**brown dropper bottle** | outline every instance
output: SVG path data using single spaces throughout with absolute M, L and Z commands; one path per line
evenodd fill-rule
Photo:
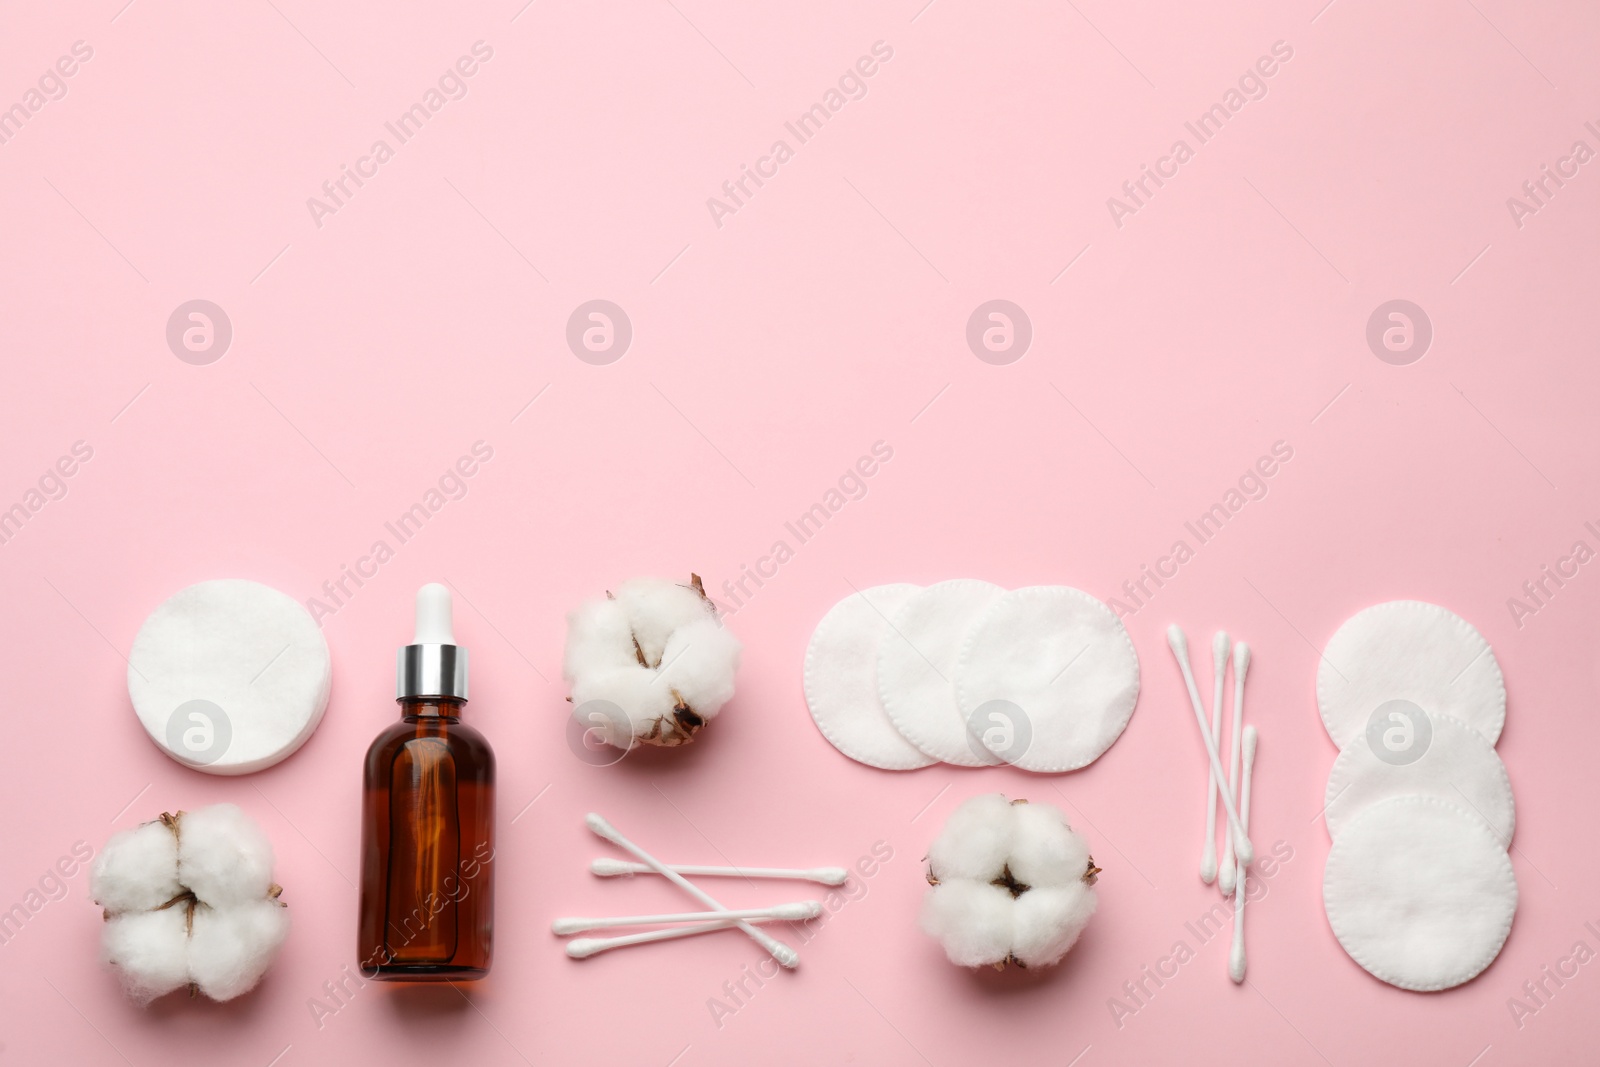
M 495 771 L 493 754 L 484 736 L 460 720 L 467 697 L 467 651 L 453 643 L 450 590 L 434 582 L 417 593 L 415 640 L 398 653 L 397 695 L 402 718 L 379 734 L 368 750 L 364 766 L 361 888 L 358 925 L 358 955 L 363 975 L 370 979 L 408 981 L 474 980 L 488 974 L 492 957 Z

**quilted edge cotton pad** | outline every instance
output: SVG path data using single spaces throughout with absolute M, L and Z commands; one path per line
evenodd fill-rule
M 1336 838 L 1357 815 L 1371 805 L 1399 795 L 1421 795 L 1433 797 L 1474 814 L 1485 822 L 1505 847 L 1512 841 L 1515 815 L 1513 791 L 1504 763 L 1481 734 L 1447 715 L 1430 715 L 1431 732 L 1425 752 L 1411 763 L 1392 763 L 1376 753 L 1365 732 L 1342 751 L 1331 769 L 1325 794 L 1325 817 L 1330 836 Z
M 819 621 L 808 644 L 804 664 L 804 690 L 808 709 L 821 734 L 841 753 L 865 765 L 886 770 L 913 770 L 939 762 L 902 738 L 883 707 L 877 686 L 877 663 L 882 640 L 889 631 L 889 619 L 921 586 L 903 583 L 877 586 L 853 593 L 837 602 Z
M 1488 643 L 1466 620 L 1440 606 L 1418 601 L 1394 601 L 1372 606 L 1348 618 L 1328 642 L 1319 663 L 1316 686 L 1319 712 L 1328 733 L 1341 750 L 1365 730 L 1369 716 L 1379 705 L 1391 699 L 1410 699 L 1431 714 L 1449 715 L 1478 731 L 1492 745 L 1498 740 L 1505 718 L 1505 689 L 1500 667 Z
M 987 766 L 1002 762 L 996 757 L 982 758 L 982 747 L 970 743 L 965 720 L 956 703 L 952 681 L 966 630 L 1005 589 L 976 579 L 956 579 L 929 585 L 910 597 L 891 618 L 890 632 L 885 635 L 879 655 L 877 673 L 880 698 L 897 731 L 921 751 L 940 760 L 960 766 Z
M 135 711 L 151 739 L 172 758 L 193 769 L 220 775 L 242 775 L 271 766 L 293 753 L 314 732 L 326 708 L 331 687 L 331 660 L 325 638 L 306 609 L 286 594 L 259 583 L 241 579 L 221 579 L 190 585 L 163 602 L 143 621 L 128 658 L 128 690 Z
M 1121 620 L 1102 601 L 1080 590 L 1064 586 L 1034 586 L 1008 592 L 996 599 L 966 634 L 955 678 L 956 699 L 966 722 L 989 701 L 1004 700 L 1021 709 L 1023 724 L 1005 723 L 1007 742 L 1017 750 L 996 752 L 1015 766 L 1032 772 L 1051 773 L 1078 769 L 1094 761 L 1116 741 L 1132 716 L 1141 683 L 1137 652 Z
M 1383 801 L 1362 811 L 1335 840 L 1324 872 L 1323 899 L 1330 926 L 1346 953 L 1372 975 L 1399 988 L 1425 992 L 1452 988 L 1477 976 L 1497 957 L 1510 931 L 1518 900 L 1516 879 L 1508 854 L 1482 821 L 1458 807 L 1428 796 L 1402 796 Z

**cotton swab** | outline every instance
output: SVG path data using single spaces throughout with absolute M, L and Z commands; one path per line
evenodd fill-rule
M 1242 983 L 1245 977 L 1246 963 L 1244 932 L 1245 901 L 1248 872 L 1245 864 L 1239 863 L 1237 869 L 1237 882 L 1234 894 L 1234 923 L 1229 965 L 1230 978 L 1236 983 Z M 1256 727 L 1252 725 L 1245 729 L 1242 740 L 1243 748 L 1242 809 L 1243 821 L 1247 829 L 1250 815 L 1251 785 L 1258 737 Z
M 582 959 L 600 952 L 627 946 L 681 938 L 707 933 L 737 928 L 734 920 L 728 920 L 681 926 L 608 938 L 576 938 L 566 943 L 566 952 L 571 958 Z M 750 921 L 759 923 L 773 920 L 756 919 Z
M 835 886 L 844 884 L 848 878 L 848 871 L 841 867 L 821 867 L 802 869 L 695 865 L 667 865 L 668 869 L 680 875 L 801 880 Z M 602 877 L 660 873 L 648 865 L 610 858 L 596 858 L 591 865 L 592 874 Z
M 626 838 L 599 814 L 591 812 L 585 818 L 586 825 L 595 834 L 623 849 L 714 911 L 727 913 L 728 909 L 676 872 L 662 864 Z M 799 963 L 799 956 L 793 949 L 753 926 L 746 920 L 734 920 L 737 926 L 786 968 L 794 968 Z
M 1200 872 L 1204 884 L 1210 884 L 1217 878 L 1216 826 L 1217 780 L 1214 774 L 1208 772 L 1205 837 Z M 1213 644 L 1214 676 L 1214 698 L 1212 708 L 1211 728 L 1213 737 L 1220 736 L 1222 703 L 1229 645 L 1229 636 L 1220 630 L 1214 637 Z
M 1174 624 L 1169 627 L 1167 634 L 1169 644 L 1180 667 L 1213 772 L 1219 784 L 1219 792 L 1228 815 L 1234 836 L 1237 861 L 1247 866 L 1253 862 L 1254 854 L 1253 848 L 1240 822 L 1231 791 L 1225 784 L 1225 777 L 1205 716 L 1203 707 L 1189 661 L 1187 639 L 1180 627 Z
M 1243 701 L 1245 680 L 1250 660 L 1250 651 L 1247 643 L 1239 642 L 1234 651 L 1234 697 L 1231 746 L 1230 753 L 1230 788 L 1237 798 L 1239 794 L 1240 757 L 1243 719 Z M 1224 896 L 1232 895 L 1234 886 L 1235 858 L 1230 836 L 1225 845 L 1219 885 Z
M 552 932 L 563 936 L 591 930 L 640 925 L 657 925 L 716 921 L 724 923 L 736 919 L 765 919 L 781 921 L 799 921 L 819 916 L 823 910 L 820 902 L 812 900 L 781 904 L 762 908 L 733 910 L 722 912 L 693 912 L 601 918 L 558 918 L 552 922 Z

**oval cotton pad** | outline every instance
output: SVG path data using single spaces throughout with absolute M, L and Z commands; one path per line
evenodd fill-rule
M 1367 728 L 1368 720 L 1380 704 L 1392 699 L 1410 699 L 1431 714 L 1449 715 L 1478 731 L 1492 745 L 1498 740 L 1504 721 L 1506 692 L 1498 663 L 1484 638 L 1466 620 L 1439 606 L 1416 601 L 1395 601 L 1369 607 L 1348 619 L 1326 644 L 1317 672 L 1317 693 L 1320 715 L 1330 736 L 1341 751 Z
M 1392 796 L 1425 795 L 1450 803 L 1482 818 L 1505 848 L 1511 840 L 1514 826 L 1514 799 L 1506 768 L 1493 748 L 1480 734 L 1449 716 L 1431 715 L 1425 750 L 1415 756 L 1383 747 L 1383 742 L 1364 733 L 1341 752 L 1330 773 L 1325 796 L 1325 816 L 1330 835 L 1336 840 L 1346 826 L 1365 809 Z
M 331 684 L 331 663 L 327 643 L 306 609 L 286 594 L 252 581 L 224 578 L 187 587 L 157 607 L 142 625 L 129 655 L 128 688 L 135 712 L 155 743 L 184 765 L 213 774 L 237 775 L 270 767 L 294 752 L 314 731 L 326 708 Z
M 804 671 L 804 689 L 808 708 L 821 734 L 843 754 L 868 766 L 891 770 L 911 770 L 938 762 L 921 751 L 899 734 L 880 701 L 877 682 L 878 655 L 884 635 L 889 632 L 889 619 L 920 587 L 909 583 L 871 587 L 839 600 L 819 622 L 807 647 Z
M 1390 984 L 1417 992 L 1452 988 L 1475 977 L 1495 959 L 1509 933 L 1519 894 L 1508 853 L 1480 819 L 1432 797 L 1406 796 L 1381 801 L 1358 814 L 1335 840 L 1324 872 L 1323 899 L 1332 930 L 1346 952 L 1369 973 Z
M 968 626 L 1005 590 L 998 586 L 974 579 L 957 579 L 931 585 L 912 595 L 890 619 L 890 631 L 884 636 L 877 667 L 880 700 L 897 730 L 918 749 L 937 759 L 960 766 L 994 765 L 1002 762 L 972 741 L 955 699 L 952 682 L 958 657 Z
M 973 729 L 994 753 L 1024 770 L 1049 773 L 1077 769 L 1095 760 L 1121 735 L 1136 705 L 1140 681 L 1137 653 L 1119 618 L 1103 603 L 1083 591 L 1063 586 L 1036 586 L 1011 591 L 995 599 L 967 633 L 954 679 L 958 705 L 965 721 L 982 728 L 992 723 L 1001 729 Z M 988 712 L 984 708 L 994 701 L 1007 702 Z

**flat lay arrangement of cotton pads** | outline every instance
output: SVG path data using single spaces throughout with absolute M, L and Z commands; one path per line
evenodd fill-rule
M 841 599 L 818 624 L 807 648 L 804 677 L 806 703 L 819 730 L 840 752 L 865 765 L 888 770 L 915 769 L 938 762 L 917 748 L 899 734 L 880 701 L 877 682 L 877 660 L 884 636 L 889 632 L 889 619 L 919 587 L 908 583 L 871 587 Z
M 819 622 L 806 651 L 804 681 L 807 703 L 819 731 L 841 752 L 863 764 L 889 770 L 911 770 L 938 762 L 969 767 L 1007 764 L 1045 774 L 1084 767 L 1110 747 L 1128 723 L 1139 694 L 1139 661 L 1124 627 L 1110 608 L 1088 594 L 1063 586 L 1039 586 L 1010 591 L 980 580 L 956 579 L 924 587 L 902 584 L 871 587 L 842 599 Z
M 1415 601 L 1398 601 L 1367 608 L 1343 624 L 1327 645 L 1316 677 L 1319 712 L 1330 736 L 1341 746 L 1325 788 L 1325 819 L 1333 844 L 1324 874 L 1323 897 L 1330 926 L 1345 951 L 1370 974 L 1397 987 L 1415 991 L 1441 991 L 1469 981 L 1493 962 L 1509 933 L 1517 903 L 1517 883 L 1507 852 L 1514 831 L 1515 808 L 1509 776 L 1494 748 L 1505 721 L 1505 689 L 1493 651 L 1471 624 L 1443 608 Z
M 194 769 L 221 775 L 245 774 L 275 765 L 298 749 L 318 726 L 327 705 L 331 686 L 331 661 L 326 640 L 303 605 L 271 587 L 243 579 L 220 579 L 188 586 L 158 606 L 142 624 L 128 657 L 128 688 L 133 707 L 152 740 L 172 758 Z

